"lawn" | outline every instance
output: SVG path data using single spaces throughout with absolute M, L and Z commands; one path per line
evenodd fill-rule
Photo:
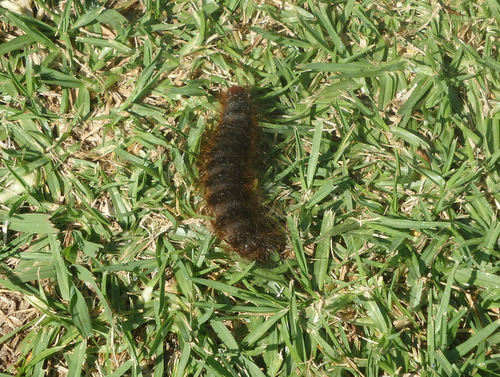
M 500 376 L 500 4 L 495 0 L 438 1 L 198 0 L 191 1 L 129 0 L 74 1 L 36 0 L 18 3 L 2 1 L 0 11 L 0 333 L 0 376 L 9 376 L 419 376 Z M 222 94 L 234 84 L 250 88 L 261 132 L 255 186 L 269 212 L 284 229 L 288 245 L 267 264 L 241 258 L 215 236 L 200 187 L 199 158 L 207 132 L 218 124 Z

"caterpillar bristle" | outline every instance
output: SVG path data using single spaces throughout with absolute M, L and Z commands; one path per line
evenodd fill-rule
M 210 213 L 215 219 L 213 223 L 217 236 L 228 244 L 230 248 L 246 258 L 259 261 L 268 261 L 273 251 L 282 252 L 284 245 L 282 234 L 275 221 L 268 216 L 267 211 L 261 202 L 260 197 L 254 186 L 256 180 L 255 163 L 257 156 L 257 151 L 259 132 L 249 91 L 245 87 L 235 86 L 228 89 L 222 101 L 222 110 L 219 123 L 204 144 L 201 155 L 200 174 L 205 200 Z

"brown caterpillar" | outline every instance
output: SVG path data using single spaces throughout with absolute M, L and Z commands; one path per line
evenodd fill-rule
M 259 196 L 254 188 L 256 177 L 255 169 L 256 151 L 259 133 L 249 93 L 247 89 L 238 86 L 234 86 L 228 90 L 222 102 L 222 114 L 217 127 L 209 137 L 202 149 L 202 160 L 200 166 L 200 175 L 205 199 L 211 214 L 215 219 L 213 223 L 217 236 L 228 244 L 232 250 L 249 259 L 261 261 L 267 261 L 271 252 L 276 251 L 281 252 L 284 246 L 283 235 L 275 221 L 268 217 L 265 209 L 259 200 Z

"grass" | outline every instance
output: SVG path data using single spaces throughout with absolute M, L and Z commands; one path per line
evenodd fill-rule
M 500 152 L 500 7 L 496 1 L 338 1 L 157 1 L 50 2 L 35 0 L 33 16 L 0 9 L 0 205 L 3 239 L 0 248 L 0 376 L 293 376 L 500 376 L 500 189 L 499 164 Z M 286 258 L 269 265 L 254 264 L 227 252 L 211 232 L 199 192 L 196 164 L 204 130 L 214 125 L 218 116 L 218 94 L 234 83 L 253 88 L 263 134 L 260 186 L 267 204 L 286 227 L 289 239 Z

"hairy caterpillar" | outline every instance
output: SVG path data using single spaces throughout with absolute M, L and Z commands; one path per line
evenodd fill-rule
M 219 123 L 202 148 L 201 172 L 200 176 L 206 202 L 211 213 L 215 219 L 213 223 L 217 236 L 228 244 L 232 250 L 247 258 L 260 261 L 267 261 L 272 250 L 281 252 L 284 246 L 283 235 L 272 219 L 268 217 L 264 206 L 260 204 L 259 196 L 254 188 L 256 178 L 255 169 L 256 151 L 259 133 L 249 93 L 247 89 L 238 86 L 234 86 L 228 90 L 222 102 L 222 113 Z

